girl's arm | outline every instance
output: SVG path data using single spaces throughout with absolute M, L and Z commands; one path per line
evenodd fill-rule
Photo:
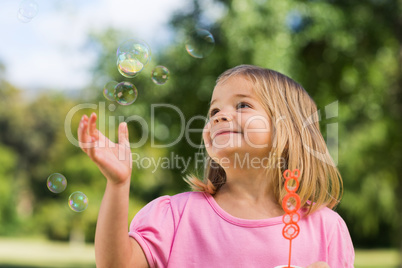
M 119 125 L 119 143 L 112 142 L 96 129 L 96 114 L 92 113 L 89 119 L 85 114 L 81 119 L 78 130 L 78 138 L 82 149 L 97 165 L 107 180 L 105 192 L 99 212 L 95 237 L 95 254 L 97 267 L 149 267 L 145 256 L 140 246 L 134 239 L 129 237 L 128 232 L 128 214 L 129 192 L 132 167 L 130 146 L 128 138 L 128 131 L 127 126 L 124 122 Z

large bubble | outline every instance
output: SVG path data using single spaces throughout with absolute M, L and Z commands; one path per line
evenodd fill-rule
M 151 56 L 151 51 L 148 45 L 144 41 L 137 39 L 129 39 L 122 43 L 117 50 L 117 67 L 120 74 L 128 78 L 132 78 L 142 71 L 142 70 L 149 61 Z
M 114 97 L 117 102 L 122 105 L 129 105 L 133 103 L 136 99 L 138 94 L 138 92 L 136 88 L 132 83 L 128 82 L 122 82 L 118 84 L 117 84 L 115 88 Z
M 186 45 L 186 49 L 189 54 L 193 57 L 198 58 L 203 58 L 207 56 L 211 53 L 213 49 L 215 44 L 215 40 L 210 32 L 204 29 L 196 29 L 196 30 L 192 32 L 187 36 Z

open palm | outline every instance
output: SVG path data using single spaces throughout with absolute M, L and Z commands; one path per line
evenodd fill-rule
M 128 131 L 126 123 L 124 122 L 119 125 L 118 144 L 111 141 L 100 132 L 96 127 L 96 123 L 97 117 L 95 113 L 92 113 L 89 119 L 85 114 L 81 119 L 78 130 L 78 136 L 79 144 L 83 151 L 96 163 L 100 170 L 108 180 L 117 184 L 123 183 L 130 179 L 131 175 L 132 166 L 130 146 L 128 138 Z

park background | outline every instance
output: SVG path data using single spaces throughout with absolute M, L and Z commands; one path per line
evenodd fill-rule
M 342 201 L 336 210 L 347 222 L 357 253 L 356 267 L 401 267 L 402 215 L 402 152 L 401 138 L 402 90 L 402 1 L 398 0 L 216 0 L 202 1 L 194 0 L 181 3 L 171 14 L 164 28 L 150 30 L 144 35 L 148 22 L 145 16 L 142 22 L 117 27 L 112 23 L 101 28 L 88 27 L 84 44 L 78 49 L 89 55 L 83 59 L 91 74 L 85 77 L 85 85 L 67 88 L 51 84 L 47 86 L 29 80 L 29 73 L 43 66 L 49 81 L 54 81 L 46 66 L 56 72 L 75 52 L 64 47 L 65 59 L 39 58 L 34 66 L 28 65 L 10 79 L 8 68 L 9 62 L 0 58 L 0 267 L 94 267 L 92 246 L 98 210 L 105 186 L 105 179 L 88 157 L 66 137 L 69 132 L 75 136 L 79 120 L 84 113 L 104 112 L 107 136 L 114 135 L 119 119 L 137 115 L 154 125 L 145 144 L 132 150 L 142 156 L 158 158 L 174 155 L 194 161 L 194 155 L 200 151 L 189 144 L 188 139 L 199 145 L 201 141 L 201 132 L 193 132 L 172 146 L 157 149 L 155 145 L 167 144 L 177 139 L 182 126 L 177 113 L 171 109 L 159 109 L 152 114 L 152 104 L 169 104 L 178 107 L 184 114 L 187 121 L 195 116 L 206 116 L 216 77 L 225 70 L 240 64 L 252 64 L 280 71 L 302 84 L 316 102 L 321 114 L 320 126 L 327 141 L 327 126 L 337 126 L 337 163 L 344 180 L 344 193 Z M 193 162 L 185 173 L 180 167 L 152 169 L 141 168 L 133 171 L 130 201 L 130 220 L 145 203 L 161 195 L 168 194 L 172 195 L 190 189 L 182 179 L 185 174 L 199 171 Z M 120 75 L 116 67 L 116 49 L 122 41 L 133 37 L 151 41 L 152 59 L 138 76 L 128 79 Z M 104 84 L 111 80 L 132 82 L 138 88 L 138 98 L 132 105 L 122 106 L 104 99 L 102 92 Z M 185 50 L 185 36 L 196 28 L 208 29 L 216 41 L 213 52 L 203 59 L 191 57 Z M 21 44 L 8 44 L 9 38 L 2 39 L 2 52 L 21 62 L 35 54 L 35 47 L 29 48 L 29 39 L 41 17 L 40 13 L 29 23 L 17 22 L 30 31 L 29 36 L 19 38 Z M 46 178 L 55 171 L 64 174 L 69 182 L 66 191 L 56 195 L 46 188 Z M 67 197 L 74 191 L 83 191 L 89 197 L 89 207 L 78 214 L 68 208 Z M 163 85 L 153 84 L 149 73 L 157 65 L 166 66 L 170 72 L 169 81 Z M 141 139 L 143 126 L 129 121 L 130 140 L 133 144 Z M 66 116 L 79 104 L 95 104 L 98 110 L 88 108 L 79 110 L 71 117 L 71 131 L 65 128 Z M 74 9 L 70 5 L 68 23 L 76 26 L 83 22 L 75 21 Z M 133 16 L 162 8 L 154 1 L 154 6 L 146 10 L 133 10 Z M 326 106 L 336 103 L 336 116 L 326 116 Z M 195 119 L 191 124 L 191 129 L 202 129 L 204 121 Z M 77 77 L 58 71 L 64 79 L 74 81 Z M 8 27 L 7 21 L 1 19 L 0 34 Z M 17 20 L 18 3 L 12 20 Z M 19 53 L 7 52 L 7 44 L 12 52 L 19 49 Z M 39 1 L 41 9 L 47 4 Z M 123 3 L 119 9 L 128 9 Z M 136 1 L 130 1 L 133 9 Z

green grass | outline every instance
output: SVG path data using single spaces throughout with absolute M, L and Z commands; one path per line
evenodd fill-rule
M 95 268 L 95 258 L 93 245 L 75 244 L 52 242 L 38 239 L 34 240 L 30 239 L 0 238 L 0 268 Z M 355 268 L 398 268 L 401 261 L 400 253 L 397 249 L 384 250 L 380 249 L 374 250 L 360 250 L 356 249 L 356 253 Z
M 356 249 L 355 268 L 399 268 L 402 260 L 400 253 L 397 249 L 385 249 L 365 250 L 361 250 Z
M 50 268 L 96 268 L 93 245 L 63 243 L 55 242 L 51 242 L 43 240 L 20 239 L 10 238 L 0 238 L 0 268 Z

